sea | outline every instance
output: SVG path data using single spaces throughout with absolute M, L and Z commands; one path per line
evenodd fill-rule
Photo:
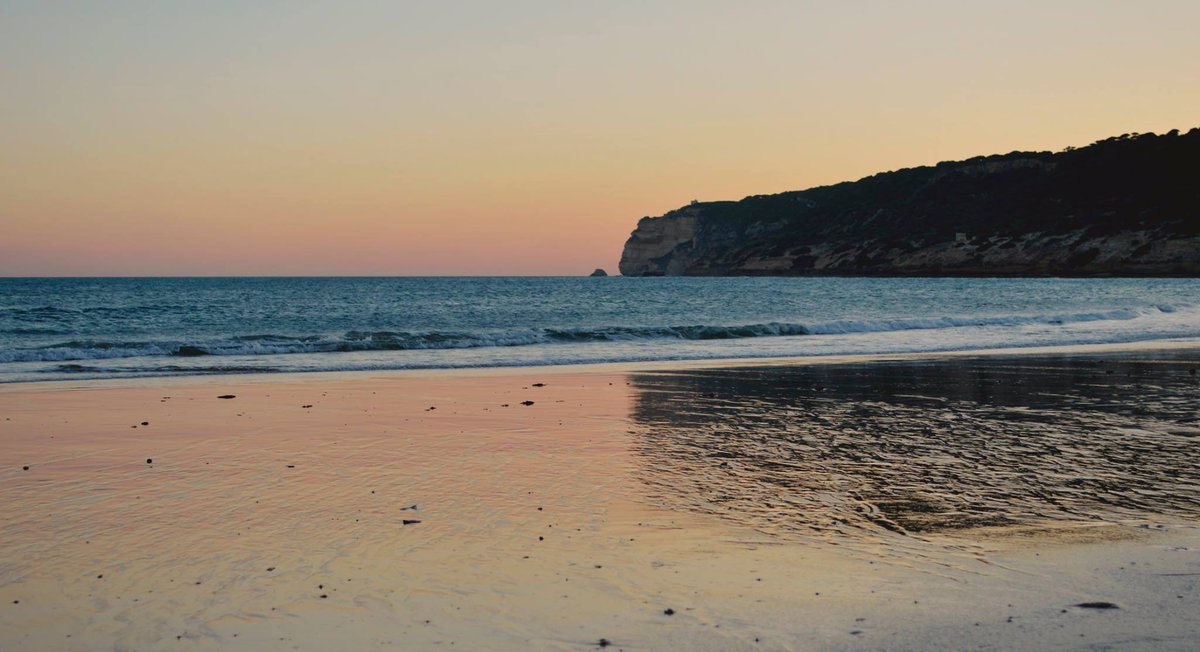
M 1200 279 L 1119 279 L 478 277 L 294 278 L 0 278 L 0 382 L 164 376 L 560 365 L 629 361 L 658 361 L 905 353 L 1173 340 L 1200 337 Z

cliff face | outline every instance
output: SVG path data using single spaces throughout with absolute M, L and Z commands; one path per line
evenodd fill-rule
M 740 201 L 692 204 L 659 217 L 643 218 L 626 243 L 620 264 L 621 274 L 636 276 L 679 275 L 1077 276 L 1200 276 L 1200 143 L 1200 128 L 1184 134 L 1122 136 L 1061 153 L 1027 152 L 998 155 L 880 174 L 857 181 L 795 192 L 748 197 Z

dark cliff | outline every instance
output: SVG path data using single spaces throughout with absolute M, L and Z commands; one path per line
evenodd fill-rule
M 625 275 L 1099 276 L 1200 276 L 1200 128 L 1183 133 L 1124 135 L 1062 152 L 1017 152 L 882 173 L 853 182 L 732 201 L 695 203 L 658 217 L 643 218 L 625 245 L 619 269 Z

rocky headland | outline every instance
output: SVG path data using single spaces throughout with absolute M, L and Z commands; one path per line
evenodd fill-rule
M 1185 133 L 1129 134 L 1058 152 L 1015 152 L 877 174 L 860 180 L 805 190 L 747 197 L 739 201 L 696 202 L 660 216 L 642 218 L 625 245 L 619 271 L 626 276 L 696 275 L 1023 276 L 1200 276 L 1200 130 Z

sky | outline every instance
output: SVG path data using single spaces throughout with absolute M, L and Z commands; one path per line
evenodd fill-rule
M 624 242 L 640 217 L 665 213 L 690 201 L 732 199 L 856 179 L 880 171 L 1015 150 L 1057 150 L 1128 132 L 1158 132 L 1200 126 L 1200 1 L 990 1 L 692 1 L 289 2 L 77 2 L 0 0 L 0 276 L 248 275 L 579 275 L 600 266 L 614 272 Z

